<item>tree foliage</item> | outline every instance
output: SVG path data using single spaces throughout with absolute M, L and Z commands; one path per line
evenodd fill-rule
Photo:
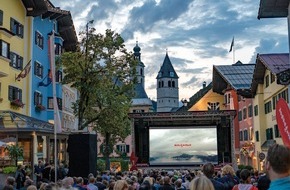
M 103 135 L 106 140 L 106 145 L 125 138 L 130 132 L 130 122 L 127 116 L 133 95 L 133 86 L 136 80 L 133 76 L 135 76 L 136 68 L 136 63 L 132 52 L 126 51 L 123 38 L 117 33 L 111 30 L 106 30 L 105 34 L 95 34 L 95 29 L 90 29 L 89 31 L 80 33 L 81 39 L 78 51 L 74 52 L 67 52 L 63 53 L 60 59 L 65 75 L 63 81 L 64 84 L 69 84 L 78 90 L 79 94 L 79 98 L 73 106 L 74 111 L 79 120 L 78 128 L 81 130 L 89 125 L 94 126 L 94 130 Z
M 23 158 L 23 148 L 22 148 L 17 145 L 9 145 L 5 147 L 5 151 L 8 151 L 8 154 L 11 160 L 15 161 L 15 166 L 17 166 L 17 162 L 19 158 Z

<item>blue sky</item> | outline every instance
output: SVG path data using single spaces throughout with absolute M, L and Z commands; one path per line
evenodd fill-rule
M 50 0 L 55 6 L 71 12 L 77 32 L 84 30 L 87 22 L 93 19 L 94 22 L 92 26 L 96 29 L 98 33 L 104 33 L 109 28 L 119 33 L 125 40 L 126 48 L 132 52 L 137 40 L 141 49 L 141 57 L 142 61 L 145 65 L 145 88 L 148 95 L 151 99 L 156 99 L 156 77 L 165 56 L 167 50 L 171 61 L 179 77 L 179 98 L 189 98 L 201 88 L 204 80 L 208 83 L 212 81 L 212 71 L 213 65 L 228 65 L 233 64 L 233 54 L 229 53 L 230 45 L 234 35 L 235 41 L 235 62 L 239 60 L 245 64 L 250 63 L 254 63 L 257 53 L 263 54 L 268 53 L 284 53 L 289 52 L 288 41 L 287 18 L 264 19 L 258 20 L 257 18 L 260 0 L 240 0 L 236 1 L 228 0 L 136 0 L 60 0 Z

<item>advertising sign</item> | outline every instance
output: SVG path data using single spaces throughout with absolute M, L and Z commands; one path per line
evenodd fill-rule
M 276 110 L 276 118 L 278 126 L 279 131 L 281 135 L 284 145 L 290 148 L 290 113 L 288 105 L 286 101 L 282 98 L 280 98 L 277 103 Z

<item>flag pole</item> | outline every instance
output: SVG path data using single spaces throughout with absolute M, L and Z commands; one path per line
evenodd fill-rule
M 56 184 L 57 180 L 57 131 L 59 127 L 60 123 L 59 119 L 60 119 L 58 110 L 58 106 L 57 102 L 56 93 L 55 68 L 55 58 L 54 39 L 54 31 L 52 31 L 52 34 L 51 34 L 49 43 L 50 47 L 50 64 L 52 76 L 52 81 L 53 95 L 53 99 L 54 117 L 54 181 Z
M 233 64 L 235 64 L 235 45 L 233 43 Z

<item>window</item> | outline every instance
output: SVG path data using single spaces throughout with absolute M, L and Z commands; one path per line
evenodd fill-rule
M 270 140 L 273 139 L 273 129 L 272 128 L 268 128 L 267 130 L 266 128 L 266 140 Z
M 16 69 L 21 70 L 23 69 L 23 57 L 20 57 L 22 56 L 15 54 L 17 53 L 11 52 L 10 53 L 10 66 Z
M 120 151 L 122 153 L 129 153 L 130 149 L 129 150 L 129 145 L 123 144 L 118 144 L 120 145 L 116 145 L 118 151 Z
M 285 99 L 286 102 L 290 102 L 288 100 L 288 90 L 287 89 L 278 94 L 278 99 L 276 100 L 279 100 L 281 98 Z
M 11 32 L 22 38 L 23 38 L 23 35 L 24 29 L 23 25 L 19 23 L 19 22 L 12 18 L 10 20 L 10 28 Z
M 171 87 L 171 81 L 168 81 L 168 87 Z
M 22 102 L 22 90 L 13 86 L 10 86 L 9 84 L 8 98 L 10 101 L 18 99 L 19 100 Z
M 266 89 L 269 85 L 269 76 L 268 74 L 265 78 L 265 83 L 266 83 L 265 85 Z
M 2 56 L 9 59 L 10 57 L 10 44 L 2 40 L 0 40 L 1 56 Z
M 243 141 L 243 132 L 241 130 L 239 133 L 239 141 Z
M 37 76 L 42 78 L 43 76 L 43 66 L 39 63 L 35 61 L 34 64 L 34 74 Z
M 215 102 L 215 103 L 208 102 L 208 110 L 214 111 L 215 110 L 219 110 L 220 109 L 219 106 L 219 102 Z
M 139 109 L 137 110 L 133 110 L 133 113 L 144 113 L 144 110 L 140 109 L 142 110 Z
M 62 51 L 62 46 L 60 44 L 56 43 L 55 46 L 55 55 L 61 55 Z M 142 77 L 142 67 L 140 70 L 140 74 Z
M 244 131 L 244 141 L 247 141 L 248 139 L 248 130 L 246 128 Z
M 271 105 L 271 101 L 267 102 L 264 106 L 265 106 L 265 114 L 267 114 L 271 112 L 272 110 Z
M 49 109 L 53 109 L 54 108 L 53 103 L 53 97 L 48 97 L 48 103 L 47 108 Z M 61 98 L 57 98 L 57 102 L 59 110 L 62 110 L 62 99 Z
M 3 12 L 4 11 L 0 10 L 0 26 L 4 25 L 3 24 Z
M 272 72 L 271 74 L 271 82 L 272 84 L 275 80 L 275 76 Z
M 172 87 L 175 88 L 175 81 L 172 81 Z
M 158 88 L 161 88 L 161 81 L 159 81 L 158 84 Z
M 170 77 L 174 77 L 174 72 L 170 72 Z
M 255 137 L 257 142 L 259 142 L 259 131 L 255 131 Z
M 247 117 L 247 108 L 243 108 L 243 119 L 246 119 Z
M 58 70 L 56 73 L 56 82 L 62 82 L 62 71 Z
M 230 100 L 231 96 L 229 92 L 227 95 L 228 95 L 227 101 L 228 100 L 227 104 L 230 104 Z
M 254 115 L 257 116 L 258 116 L 258 105 L 255 105 L 254 108 Z
M 43 49 L 43 45 L 44 39 L 42 35 L 38 32 L 36 30 L 35 35 L 35 44 L 41 48 L 42 49 Z
M 242 119 L 242 113 L 241 109 L 238 113 L 238 121 L 241 121 Z
M 279 130 L 278 125 L 274 125 L 275 138 L 280 138 L 281 136 Z
M 42 105 L 42 94 L 39 92 L 34 92 L 34 105 Z
M 164 87 L 164 81 L 161 81 L 161 86 Z
M 252 117 L 253 115 L 253 107 L 254 106 L 250 105 L 248 107 L 248 117 Z

